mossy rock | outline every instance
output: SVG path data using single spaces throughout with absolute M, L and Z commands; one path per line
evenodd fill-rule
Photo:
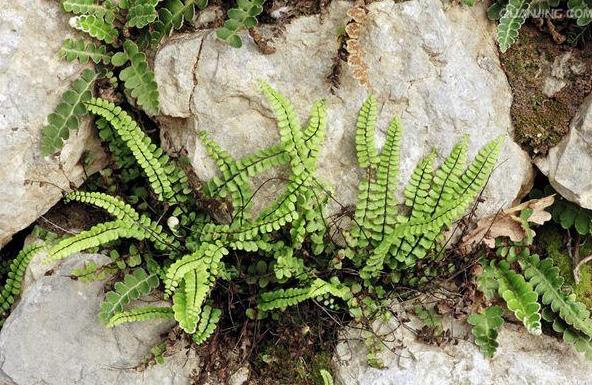
M 585 304 L 587 308 L 592 310 L 592 264 L 588 263 L 581 267 L 580 272 L 580 282 L 576 285 L 573 275 L 573 267 L 571 259 L 565 247 L 564 237 L 565 231 L 558 226 L 550 223 L 539 230 L 537 240 L 541 248 L 548 257 L 552 258 L 565 280 L 565 283 L 571 286 L 579 301 Z M 592 239 L 588 238 L 580 248 L 579 253 L 583 255 L 587 255 L 592 254 Z

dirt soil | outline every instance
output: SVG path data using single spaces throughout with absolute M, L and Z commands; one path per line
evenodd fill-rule
M 592 46 L 591 42 L 585 42 L 576 48 L 568 44 L 556 44 L 549 34 L 543 32 L 532 23 L 526 23 L 521 30 L 519 40 L 507 53 L 499 55 L 513 91 L 514 98 L 511 110 L 512 119 L 515 130 L 515 140 L 533 156 L 544 155 L 568 133 L 571 120 L 584 99 L 592 90 Z M 550 98 L 543 93 L 544 81 L 551 73 L 554 61 L 569 53 L 572 55 L 566 60 L 563 78 L 566 86 Z

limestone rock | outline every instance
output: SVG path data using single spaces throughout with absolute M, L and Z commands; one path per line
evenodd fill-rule
M 56 107 L 62 94 L 79 75 L 82 70 L 81 66 L 67 63 L 58 58 L 57 53 L 70 29 L 67 22 L 68 18 L 60 8 L 59 2 L 39 0 L 17 0 L 4 3 L 0 10 L 0 122 L 0 153 L 2 157 L 0 164 L 0 248 L 10 240 L 12 235 L 27 226 L 43 214 L 60 199 L 64 190 L 69 190 L 71 184 L 80 185 L 86 175 L 96 171 L 104 158 L 87 122 L 81 125 L 80 130 L 71 136 L 57 159 L 43 158 L 40 153 L 41 128 L 46 124 L 46 118 Z M 80 161 L 86 151 L 90 154 L 91 164 L 83 167 Z
M 189 385 L 192 377 L 198 369 L 199 360 L 192 351 L 181 350 L 166 358 L 165 364 L 153 366 L 141 371 L 135 369 L 148 355 L 151 348 L 162 340 L 161 335 L 166 334 L 175 323 L 171 321 L 154 321 L 128 324 L 109 329 L 101 325 L 97 317 L 104 290 L 102 282 L 86 283 L 72 279 L 68 276 L 73 268 L 80 267 L 83 261 L 93 260 L 100 265 L 110 260 L 106 256 L 82 254 L 68 258 L 65 262 L 55 268 L 52 275 L 38 277 L 25 291 L 22 298 L 0 331 L 0 385 L 27 385 L 34 384 L 57 385 L 69 384 L 90 385 L 116 384 L 121 385 Z
M 473 342 L 468 329 L 457 323 L 450 329 L 458 339 L 458 343 L 449 342 L 439 347 L 419 342 L 411 331 L 401 326 L 393 319 L 388 325 L 381 325 L 380 333 L 394 332 L 388 336 L 388 347 L 379 355 L 386 366 L 385 370 L 368 367 L 363 339 L 360 340 L 359 331 L 349 330 L 344 337 L 348 340 L 337 345 L 335 357 L 335 385 L 518 385 L 592 385 L 592 364 L 568 344 L 555 338 L 547 336 L 535 336 L 527 333 L 521 325 L 506 324 L 500 332 L 498 339 L 500 345 L 495 356 L 491 359 L 485 358 Z
M 339 47 L 336 31 L 347 22 L 346 10 L 352 5 L 347 1 L 332 1 L 327 16 L 300 16 L 285 26 L 285 32 L 271 41 L 277 52 L 269 55 L 261 54 L 246 34 L 243 48 L 237 50 L 216 39 L 214 31 L 202 31 L 172 37 L 155 56 L 155 71 L 160 93 L 162 133 L 163 143 L 173 150 L 186 149 L 198 177 L 206 180 L 216 174 L 215 167 L 196 137 L 198 131 L 204 130 L 234 157 L 240 157 L 277 142 L 278 136 L 272 113 L 257 87 L 257 79 L 264 79 L 291 99 L 303 123 L 314 100 L 325 98 L 328 106 L 329 122 L 327 136 L 320 158 L 319 177 L 335 186 L 337 200 L 345 205 L 354 204 L 359 176 L 354 147 L 355 119 L 360 106 L 371 91 L 378 97 L 380 111 L 378 143 L 383 143 L 387 122 L 394 116 L 401 116 L 405 128 L 402 149 L 400 185 L 405 185 L 416 163 L 435 146 L 443 159 L 464 133 L 470 136 L 471 156 L 488 141 L 500 135 L 506 136 L 504 151 L 486 190 L 479 213 L 491 213 L 510 204 L 525 191 L 532 179 L 532 168 L 529 158 L 511 139 L 512 131 L 510 116 L 511 92 L 498 60 L 493 34 L 494 25 L 488 22 L 482 9 L 447 8 L 438 0 L 414 0 L 403 2 L 389 0 L 368 4 L 369 13 L 360 37 L 370 75 L 371 90 L 360 87 L 344 63 L 339 87 L 332 93 L 328 79 Z M 254 209 L 265 207 L 281 187 L 273 181 L 256 194 Z
M 554 189 L 567 199 L 587 209 L 592 209 L 592 180 L 589 175 L 592 168 L 592 95 L 589 95 L 584 101 L 578 112 L 572 121 L 569 134 L 556 146 L 550 150 L 546 157 L 537 159 L 536 164 L 539 168 L 548 178 Z

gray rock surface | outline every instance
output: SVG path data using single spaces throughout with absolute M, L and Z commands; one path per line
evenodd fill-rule
M 377 326 L 376 330 L 380 335 L 395 331 L 386 338 L 387 348 L 379 355 L 387 368 L 375 369 L 367 365 L 367 351 L 358 331 L 350 330 L 346 331 L 344 337 L 348 341 L 338 344 L 334 358 L 335 366 L 335 385 L 588 385 L 592 384 L 592 364 L 568 344 L 549 336 L 536 336 L 528 334 L 522 326 L 506 323 L 503 327 L 498 338 L 499 347 L 495 356 L 491 359 L 486 359 L 474 343 L 466 326 L 455 322 L 453 326 L 445 324 L 459 340 L 457 344 L 450 342 L 441 346 L 429 345 L 418 341 L 410 330 L 400 325 L 393 319 L 389 323 Z M 417 328 L 412 320 L 408 327 Z
M 400 115 L 405 127 L 402 149 L 400 184 L 405 185 L 416 163 L 435 146 L 444 157 L 463 134 L 470 134 L 471 156 L 486 142 L 500 135 L 507 137 L 499 164 L 484 195 L 486 200 L 479 211 L 489 213 L 511 204 L 531 182 L 532 168 L 529 158 L 510 138 L 512 131 L 510 116 L 511 92 L 498 60 L 493 34 L 494 25 L 487 21 L 484 10 L 445 6 L 438 0 L 413 0 L 400 3 L 388 0 L 370 4 L 368 18 L 363 27 L 360 39 L 369 68 L 371 89 L 362 88 L 352 77 L 349 68 L 344 64 L 339 88 L 332 94 L 328 77 L 338 50 L 337 30 L 347 22 L 346 12 L 352 2 L 333 1 L 326 17 L 310 16 L 297 18 L 285 26 L 285 32 L 271 40 L 277 51 L 269 55 L 261 54 L 247 35 L 242 48 L 237 50 L 217 40 L 213 31 L 202 31 L 172 37 L 155 56 L 155 72 L 160 92 L 164 143 L 174 150 L 186 149 L 198 176 L 206 180 L 215 174 L 215 167 L 196 138 L 197 131 L 205 130 L 236 158 L 278 141 L 275 122 L 267 104 L 257 88 L 257 79 L 264 79 L 291 99 L 303 122 L 314 100 L 325 98 L 328 104 L 329 122 L 327 137 L 321 154 L 319 176 L 335 186 L 337 199 L 344 204 L 354 203 L 359 175 L 354 152 L 354 134 L 357 111 L 370 92 L 378 97 L 380 111 L 378 143 L 383 143 L 385 126 L 393 116 Z M 271 183 L 255 197 L 255 207 L 266 206 L 280 187 Z
M 42 0 L 17 0 L 4 2 L 0 10 L 0 152 L 3 156 L 0 165 L 0 248 L 10 240 L 12 235 L 30 224 L 51 207 L 61 198 L 63 190 L 69 190 L 71 184 L 80 185 L 86 173 L 79 161 L 86 150 L 95 160 L 85 168 L 87 175 L 95 171 L 103 160 L 87 122 L 69 140 L 57 159 L 44 159 L 40 153 L 41 128 L 46 124 L 46 116 L 53 111 L 63 93 L 82 70 L 81 66 L 66 63 L 57 57 L 57 53 L 69 31 L 68 18 L 60 9 L 59 2 Z
M 561 142 L 549 151 L 546 157 L 537 159 L 536 164 L 539 168 L 548 178 L 554 189 L 567 199 L 585 208 L 592 209 L 592 180 L 591 176 L 592 164 L 592 94 L 585 99 L 576 115 L 571 122 L 569 134 L 563 138 Z
M 95 260 L 99 265 L 109 260 L 106 256 L 82 254 L 68 258 L 65 262 L 55 267 L 52 275 L 37 276 L 26 288 L 21 300 L 5 323 L 0 333 L 0 385 L 30 385 L 34 384 L 53 385 L 103 385 L 107 384 L 130 385 L 190 385 L 190 379 L 198 370 L 199 360 L 193 352 L 180 349 L 166 359 L 165 364 L 152 366 L 140 371 L 135 368 L 147 358 L 151 348 L 162 340 L 174 323 L 170 321 L 152 321 L 122 325 L 109 330 L 100 324 L 97 317 L 104 290 L 102 282 L 88 283 L 73 280 L 68 276 L 73 268 L 80 267 L 84 261 Z

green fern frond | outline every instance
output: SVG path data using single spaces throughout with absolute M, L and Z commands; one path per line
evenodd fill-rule
M 465 135 L 461 141 L 454 146 L 449 156 L 444 161 L 440 167 L 436 172 L 432 181 L 432 187 L 429 194 L 426 198 L 427 211 L 432 215 L 442 208 L 447 207 L 450 202 L 454 201 L 457 197 L 456 190 L 461 181 L 461 175 L 465 172 L 468 150 L 468 136 Z
M 246 186 L 248 179 L 253 177 L 273 167 L 283 165 L 288 163 L 290 158 L 281 143 L 260 150 L 250 155 L 248 155 L 236 161 L 232 162 L 230 156 L 222 150 L 215 150 L 219 155 L 213 155 L 215 160 L 219 157 L 224 156 L 227 169 L 231 172 L 226 173 L 222 170 L 223 178 L 213 178 L 208 184 L 209 194 L 214 197 L 219 196 L 224 189 L 235 190 L 240 186 Z M 310 117 L 306 126 L 303 130 L 304 143 L 307 150 L 307 158 L 317 158 L 320 146 L 324 138 L 327 122 L 327 118 L 326 103 L 322 100 L 314 103 Z M 208 149 L 212 157 L 212 149 Z M 207 138 L 207 134 L 200 134 L 202 135 Z M 210 143 L 205 143 L 207 148 Z M 222 167 L 219 163 L 217 167 Z
M 216 143 L 210 139 L 207 132 L 203 131 L 198 133 L 198 137 L 204 146 L 210 157 L 216 164 L 222 175 L 222 179 L 215 177 L 208 183 L 208 191 L 210 195 L 224 198 L 227 192 L 230 196 L 232 205 L 235 212 L 241 221 L 248 209 L 251 195 L 247 179 L 244 173 L 239 172 L 235 161 L 231 156 Z
M 113 315 L 123 311 L 125 305 L 144 296 L 149 295 L 153 290 L 159 286 L 159 279 L 157 274 L 149 274 L 143 269 L 140 268 L 135 270 L 130 274 L 125 275 L 124 280 L 115 283 L 113 291 L 106 293 L 105 298 L 101 305 L 99 313 L 99 319 L 105 323 L 109 323 L 113 322 Z
M 537 301 L 538 297 L 531 284 L 527 283 L 523 276 L 511 270 L 509 264 L 505 261 L 500 261 L 497 265 L 497 273 L 499 281 L 499 286 L 498 293 L 505 301 L 509 310 L 511 310 L 514 314 L 525 326 L 530 333 L 536 335 L 541 335 L 541 322 L 540 305 Z
M 45 247 L 40 244 L 32 244 L 23 248 L 11 262 L 8 271 L 6 280 L 0 292 L 0 316 L 5 316 L 10 309 L 16 297 L 20 294 L 22 283 L 27 267 L 34 256 Z
M 239 0 L 236 7 L 228 10 L 228 19 L 225 21 L 224 26 L 217 30 L 217 37 L 235 48 L 240 48 L 242 45 L 242 41 L 240 37 L 237 33 L 242 30 L 252 28 L 257 25 L 257 21 L 256 17 L 263 12 L 263 5 L 266 0 Z
M 124 82 L 125 87 L 143 110 L 150 115 L 157 115 L 159 112 L 159 92 L 154 73 L 150 68 L 145 54 L 139 50 L 138 46 L 132 41 L 128 39 L 123 44 L 124 51 L 122 55 L 116 55 L 113 59 L 115 65 L 122 65 L 129 61 L 129 66 L 122 70 L 119 75 L 120 80 Z M 114 60 L 117 56 L 117 61 Z
M 375 97 L 371 95 L 364 102 L 359 112 L 356 125 L 355 140 L 358 163 L 361 168 L 374 168 L 378 167 L 379 159 L 375 142 L 375 132 L 377 116 L 377 102 Z
M 119 35 L 118 30 L 113 26 L 112 22 L 100 16 L 92 15 L 84 15 L 73 17 L 70 23 L 72 27 L 88 34 L 92 37 L 110 44 L 114 44 Z
M 400 147 L 402 135 L 402 129 L 401 122 L 397 119 L 393 119 L 387 130 L 387 135 L 383 150 L 380 155 L 377 173 L 376 174 L 376 182 L 371 184 L 371 189 L 369 199 L 369 207 L 367 216 L 366 229 L 372 229 L 371 234 L 374 240 L 378 242 L 382 241 L 396 223 L 397 209 L 396 191 L 398 186 L 398 178 L 400 154 Z
M 92 98 L 92 87 L 99 74 L 90 69 L 84 70 L 79 78 L 73 82 L 71 88 L 63 94 L 60 102 L 53 113 L 48 116 L 48 124 L 42 129 L 41 150 L 44 156 L 52 155 L 63 147 L 63 142 L 69 138 L 70 131 L 78 129 L 81 117 L 87 114 L 87 110 L 83 104 Z
M 89 42 L 83 39 L 78 40 L 66 39 L 59 51 L 59 56 L 69 62 L 77 60 L 82 64 L 87 64 L 91 60 L 96 64 L 102 63 L 105 64 L 109 64 L 111 59 L 111 55 L 107 53 L 107 47 L 103 45 L 97 45 L 91 42 Z
M 588 2 L 585 0 L 569 0 L 568 5 L 569 9 L 577 16 L 577 25 L 581 27 L 588 25 L 592 20 L 592 3 Z
M 432 218 L 425 221 L 418 216 L 402 226 L 410 228 L 406 232 L 406 238 L 401 244 L 394 255 L 395 260 L 405 261 L 406 265 L 412 265 L 416 258 L 424 258 L 433 245 L 439 234 L 443 225 L 449 226 L 453 222 L 459 219 L 477 195 L 484 187 L 495 165 L 503 143 L 503 137 L 498 137 L 486 145 L 480 150 L 466 170 L 458 177 L 458 171 L 464 168 L 465 148 L 466 144 L 456 145 L 451 154 L 437 172 L 433 180 L 432 188 L 424 206 L 417 209 L 428 214 L 423 218 Z M 417 237 L 418 233 L 422 235 Z
M 94 15 L 100 17 L 106 17 L 107 20 L 113 20 L 114 16 L 114 8 L 111 3 L 107 1 L 100 4 L 93 0 L 62 0 L 61 4 L 64 10 L 71 13 L 81 15 L 79 14 L 83 14 Z
M 128 183 L 140 177 L 142 172 L 138 166 L 135 158 L 130 150 L 106 119 L 102 118 L 99 118 L 94 121 L 100 138 L 107 146 L 114 163 L 113 168 L 117 170 L 123 183 Z
M 587 360 L 592 361 L 592 339 L 587 335 L 571 327 L 561 319 L 557 313 L 553 312 L 550 308 L 547 307 L 543 309 L 543 319 L 551 324 L 554 331 L 561 334 L 564 342 L 574 345 L 576 351 L 583 353 Z
M 303 130 L 303 136 L 304 146 L 307 151 L 305 151 L 305 158 L 318 159 L 321 146 L 324 140 L 327 126 L 327 106 L 325 100 L 321 100 L 314 103 L 307 123 Z
M 173 296 L 173 303 L 172 307 L 175 319 L 179 325 L 185 332 L 192 333 L 195 331 L 198 319 L 192 318 L 188 311 L 187 298 L 186 293 L 184 289 L 184 282 L 182 282 L 179 287 L 179 290 L 176 291 Z
M 138 240 L 143 240 L 145 236 L 144 233 L 131 227 L 122 221 L 116 220 L 116 221 L 101 223 L 94 226 L 90 229 L 82 232 L 76 235 L 63 240 L 49 250 L 47 258 L 45 260 L 46 263 L 59 260 L 78 252 L 103 245 L 120 238 L 134 238 Z
M 305 148 L 302 130 L 293 106 L 291 102 L 283 95 L 264 82 L 260 82 L 260 87 L 269 104 L 270 104 L 276 118 L 278 128 L 281 140 L 281 144 L 290 157 L 290 164 L 292 169 L 292 173 L 297 177 L 307 170 L 312 170 L 311 164 L 315 159 L 304 156 L 308 152 Z
M 129 28 L 130 27 L 142 28 L 148 25 L 156 20 L 157 16 L 156 6 L 160 0 L 131 0 L 130 5 L 128 11 L 127 20 L 125 26 Z
M 590 314 L 585 305 L 575 300 L 575 294 L 566 294 L 563 289 L 564 280 L 560 273 L 559 268 L 554 265 L 552 259 L 548 258 L 541 261 L 537 255 L 532 255 L 527 259 L 520 260 L 520 264 L 524 267 L 524 274 L 539 295 L 543 304 L 549 306 L 553 312 L 558 313 L 563 321 L 575 329 L 592 337 L 592 322 L 590 319 Z
M 90 192 L 76 191 L 67 194 L 64 199 L 64 203 L 68 203 L 74 201 L 92 205 L 103 209 L 111 215 L 125 223 L 132 225 L 136 224 L 140 216 L 134 208 L 119 198 L 104 193 L 96 192 Z
M 468 321 L 469 324 L 473 325 L 472 332 L 475 338 L 475 343 L 480 349 L 485 356 L 489 358 L 493 357 L 498 346 L 497 339 L 499 331 L 504 322 L 502 317 L 503 309 L 497 306 L 491 306 L 483 312 L 479 314 L 474 313 L 469 316 Z
M 432 183 L 434 171 L 434 163 L 437 153 L 433 152 L 421 161 L 417 166 L 412 174 L 409 182 L 404 190 L 405 204 L 410 210 L 410 218 L 416 218 L 428 215 L 427 209 L 426 200 L 432 187 Z
M 323 385 L 334 385 L 333 378 L 331 374 L 326 370 L 325 369 L 321 369 L 319 373 L 323 382 Z
M 350 292 L 346 287 L 341 287 L 332 282 L 327 282 L 317 277 L 309 287 L 301 288 L 280 289 L 276 291 L 263 293 L 258 302 L 258 308 L 262 311 L 269 311 L 279 309 L 286 309 L 286 308 L 316 297 L 322 296 L 326 294 L 330 294 L 336 297 L 343 299 L 349 298 Z
M 127 311 L 118 312 L 111 317 L 107 323 L 106 326 L 110 328 L 126 323 L 159 319 L 173 319 L 173 310 L 169 307 L 161 307 L 147 306 L 137 308 Z
M 509 1 L 500 19 L 497 31 L 497 37 L 501 52 L 506 52 L 511 45 L 514 44 L 517 39 L 520 29 L 526 20 L 528 10 L 531 4 L 532 0 L 509 0 Z
M 190 271 L 196 270 L 208 276 L 208 283 L 212 285 L 218 272 L 220 262 L 223 257 L 228 254 L 228 250 L 224 247 L 218 244 L 212 243 L 202 243 L 198 249 L 192 254 L 187 255 L 173 263 L 166 271 L 166 277 L 164 281 L 165 287 L 165 295 L 170 296 L 176 290 L 180 283 Z
M 169 157 L 146 136 L 135 121 L 124 111 L 120 107 L 116 106 L 112 103 L 102 99 L 92 99 L 85 104 L 89 111 L 94 114 L 102 117 L 110 123 L 120 137 L 131 151 L 144 173 L 148 178 L 151 187 L 161 201 L 174 202 L 179 194 L 175 194 L 174 183 L 179 182 L 186 183 L 186 176 L 180 180 L 176 177 L 174 178 L 170 175 L 175 175 L 178 171 L 170 161 Z
M 163 5 L 158 11 L 158 19 L 153 25 L 154 29 L 150 35 L 150 44 L 153 46 L 157 45 L 162 39 L 169 36 L 173 30 L 178 29 L 184 24 L 185 20 L 192 20 L 195 13 L 195 5 L 200 9 L 206 8 L 209 0 L 166 0 Z
M 497 276 L 497 273 L 494 260 L 489 263 L 485 262 L 487 261 L 482 261 L 481 264 L 483 271 L 479 276 L 477 280 L 477 284 L 478 288 L 484 295 L 487 300 L 492 300 L 498 291 L 499 289 L 499 284 Z
M 139 233 L 143 233 L 145 237 L 153 242 L 158 249 L 165 250 L 179 247 L 179 242 L 172 236 L 164 232 L 162 226 L 153 221 L 148 217 L 144 215 L 140 216 L 135 209 L 118 198 L 104 193 L 94 192 L 73 192 L 66 195 L 64 202 L 76 201 L 102 208 L 117 219 L 136 229 Z
M 193 334 L 196 330 L 198 321 L 200 317 L 201 309 L 209 291 L 211 283 L 207 269 L 199 270 L 195 269 L 188 272 L 184 277 L 185 287 L 185 298 L 186 312 L 185 323 L 180 323 L 181 328 L 189 334 Z
M 213 308 L 208 305 L 205 305 L 202 311 L 200 320 L 198 325 L 197 330 L 192 336 L 193 341 L 198 345 L 200 345 L 208 339 L 214 332 L 221 317 L 221 310 L 219 309 Z

